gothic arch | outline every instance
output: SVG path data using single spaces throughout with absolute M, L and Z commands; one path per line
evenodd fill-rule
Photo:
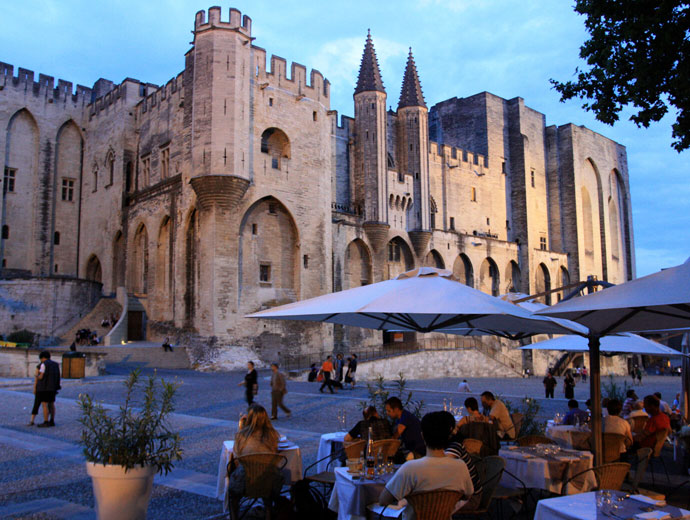
M 85 273 L 86 279 L 89 280 L 100 283 L 102 283 L 102 271 L 101 264 L 98 258 L 94 253 L 88 259 L 86 263 Z
M 510 261 L 506 267 L 505 273 L 506 285 L 505 292 L 519 292 L 521 288 L 521 273 L 520 269 L 518 265 L 515 261 Z
M 620 217 L 619 222 L 621 241 L 620 247 L 621 253 L 624 257 L 625 267 L 624 273 L 625 279 L 633 279 L 632 253 L 631 249 L 632 243 L 629 216 L 629 190 L 624 178 L 615 167 L 611 172 L 610 179 L 616 183 L 612 188 L 612 194 L 617 202 L 618 214 Z
M 281 169 L 281 162 L 282 158 L 289 159 L 291 154 L 290 140 L 285 132 L 278 128 L 272 127 L 267 129 L 262 133 L 261 140 L 261 152 L 268 154 L 271 158 L 273 168 L 277 169 Z
M 564 287 L 570 284 L 570 276 L 567 268 L 562 265 L 559 269 L 560 281 L 559 279 L 560 287 Z M 571 291 L 568 289 L 558 292 L 558 302 Z
M 453 273 L 456 279 L 470 287 L 474 287 L 474 277 L 473 266 L 468 256 L 461 252 L 455 260 L 453 267 Z
M 112 185 L 114 183 L 115 161 L 115 153 L 112 147 L 111 146 L 106 154 L 104 163 L 105 169 L 106 174 L 108 179 L 108 185 Z
M 172 274 L 172 245 L 171 241 L 172 237 L 172 222 L 169 216 L 166 215 L 162 220 L 159 228 L 156 249 L 155 288 L 155 294 L 156 298 L 161 305 L 161 309 L 169 307 L 166 303 L 170 297 Z
M 241 291 L 252 290 L 259 300 L 269 300 L 285 302 L 298 300 L 300 296 L 300 241 L 295 219 L 283 203 L 273 196 L 267 196 L 257 201 L 248 208 L 243 217 L 240 225 L 239 272 Z
M 148 233 L 145 225 L 142 221 L 136 228 L 132 244 L 132 257 L 130 267 L 130 280 L 129 287 L 132 292 L 140 294 L 147 294 L 149 287 L 149 260 Z
M 192 209 L 188 217 L 185 229 L 184 272 L 184 326 L 190 328 L 194 327 L 194 321 L 196 313 L 200 272 L 199 257 L 199 224 L 198 213 L 196 209 Z
M 479 288 L 481 291 L 494 296 L 498 296 L 500 291 L 500 286 L 499 271 L 495 261 L 491 257 L 487 257 L 482 263 L 480 269 L 480 283 Z
M 551 290 L 551 278 L 550 273 L 547 267 L 544 263 L 540 263 L 535 272 L 535 294 L 546 292 Z M 550 306 L 551 302 L 551 294 L 547 294 L 536 299 Z
M 585 247 L 585 274 L 596 274 L 602 279 L 608 279 L 605 222 L 605 203 L 602 186 L 601 176 L 598 167 L 592 158 L 588 158 L 584 164 L 582 180 L 582 187 L 586 188 L 590 196 L 595 197 L 594 201 L 590 198 L 592 222 L 592 255 L 588 258 L 587 247 Z
M 433 248 L 426 256 L 423 264 L 424 266 L 433 267 L 441 269 L 445 269 L 445 264 L 442 257 L 438 251 Z
M 393 279 L 403 272 L 414 269 L 414 258 L 410 247 L 405 240 L 398 236 L 396 236 L 388 242 L 387 249 L 387 253 L 384 276 L 388 279 Z
M 345 253 L 345 274 L 343 282 L 343 289 L 349 289 L 355 287 L 367 285 L 372 283 L 372 258 L 369 249 L 363 240 L 359 239 L 355 239 L 349 243 Z
M 124 237 L 121 231 L 118 230 L 113 240 L 112 261 L 112 291 L 116 292 L 117 288 L 125 286 L 125 242 Z
M 432 230 L 436 228 L 436 215 L 438 212 L 438 210 L 436 202 L 433 197 L 434 196 L 430 196 L 430 226 Z

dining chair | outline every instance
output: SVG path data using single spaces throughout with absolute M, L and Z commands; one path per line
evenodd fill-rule
M 666 440 L 671 431 L 670 429 L 656 431 L 656 439 L 652 454 L 650 458 L 650 471 L 652 479 L 652 484 L 655 485 L 654 473 L 654 463 L 657 462 L 661 464 L 666 475 L 668 483 L 671 483 L 670 478 L 662 455 L 662 451 Z
M 455 506 L 462 496 L 462 493 L 454 490 L 443 490 L 425 491 L 408 495 L 405 498 L 414 511 L 417 520 L 431 520 L 446 519 L 450 518 Z
M 535 446 L 539 444 L 557 444 L 554 440 L 542 435 L 533 434 L 521 437 L 516 440 L 517 445 L 522 447 L 526 447 Z
M 574 475 L 564 482 L 561 489 L 561 495 L 565 495 L 567 490 L 568 485 L 575 482 L 580 478 L 580 482 L 586 473 L 592 472 L 595 476 L 597 483 L 596 489 L 617 490 L 621 490 L 622 485 L 630 469 L 631 465 L 627 463 L 619 462 L 615 462 L 589 468 Z
M 524 419 L 524 414 L 518 412 L 514 412 L 510 414 L 510 415 L 514 428 L 514 433 L 513 437 L 517 439 L 519 437 L 522 426 Z
M 273 496 L 275 492 L 275 486 L 277 478 L 280 478 L 280 473 L 287 463 L 287 460 L 285 456 L 272 453 L 254 453 L 237 457 L 238 463 L 244 468 L 245 474 L 245 491 L 242 498 L 246 498 L 253 499 L 249 506 L 239 518 L 240 520 L 247 513 L 258 499 L 262 499 L 266 513 L 266 519 L 270 520 L 272 516 L 273 502 Z M 238 504 L 235 506 L 231 503 L 230 511 L 232 520 L 236 519 Z
M 476 466 L 482 481 L 482 495 L 479 504 L 475 510 L 463 510 L 453 515 L 453 520 L 468 517 L 474 517 L 488 515 L 490 505 L 505 469 L 505 461 L 502 457 L 496 456 L 487 456 L 479 461 Z
M 625 436 L 621 434 L 611 433 L 602 433 L 603 453 L 603 462 L 606 463 L 616 462 L 620 460 L 621 449 L 625 444 Z
M 643 430 L 648 420 L 648 416 L 638 416 L 628 419 L 631 424 L 632 433 L 641 433 Z
M 314 462 L 303 471 L 303 480 L 324 486 L 326 488 L 332 488 L 335 483 L 335 473 L 332 469 L 328 470 L 333 465 L 335 461 L 340 459 L 341 455 L 345 454 L 345 450 L 342 448 Z M 328 460 L 325 471 L 320 472 L 310 475 L 308 474 L 311 469 L 315 467 L 320 463 L 327 460 Z
M 361 455 L 365 450 L 366 446 L 366 440 L 359 440 L 354 442 L 344 444 L 344 450 L 348 459 L 359 459 Z
M 399 439 L 382 439 L 384 440 L 373 441 L 373 450 L 376 455 L 380 449 L 382 453 L 386 460 L 392 459 L 396 454 L 400 448 L 401 442 Z
M 483 447 L 483 441 L 476 439 L 468 438 L 461 441 L 465 449 L 469 454 L 480 455 L 482 451 Z

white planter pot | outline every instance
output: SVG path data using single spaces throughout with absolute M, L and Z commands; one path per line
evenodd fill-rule
M 145 520 L 148 506 L 152 490 L 153 480 L 156 471 L 155 467 L 145 467 L 137 466 L 125 472 L 124 467 L 117 465 L 105 465 L 86 462 L 87 474 L 92 478 L 96 507 L 97 516 L 99 520 Z

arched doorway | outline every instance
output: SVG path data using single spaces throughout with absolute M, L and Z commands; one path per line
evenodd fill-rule
M 137 228 L 134 237 L 132 251 L 132 260 L 130 268 L 131 272 L 130 285 L 131 292 L 144 295 L 148 293 L 148 273 L 149 265 L 148 242 L 148 233 L 145 225 L 142 222 Z
M 535 294 L 543 293 L 551 290 L 551 277 L 548 269 L 544 263 L 540 263 L 536 270 L 535 277 Z M 549 293 L 537 298 L 537 300 L 549 305 L 551 304 L 551 294 Z
M 360 239 L 351 241 L 346 250 L 345 257 L 345 274 L 343 284 L 343 289 L 347 289 L 367 285 L 372 282 L 372 267 L 371 256 L 365 243 Z
M 443 260 L 439 252 L 435 250 L 432 250 L 426 255 L 423 266 L 434 267 L 440 269 L 444 269 L 445 265 Z
M 498 268 L 493 258 L 487 257 L 483 262 L 480 269 L 480 283 L 479 290 L 486 293 L 494 296 L 498 296 L 500 291 L 499 278 L 499 273 Z
M 96 255 L 91 255 L 87 261 L 86 267 L 86 271 L 85 275 L 87 280 L 90 280 L 98 283 L 102 283 L 102 270 L 100 261 Z
M 184 312 L 185 326 L 189 328 L 194 327 L 194 321 L 196 312 L 197 300 L 197 290 L 199 275 L 199 265 L 198 258 L 199 246 L 198 242 L 199 238 L 199 228 L 198 215 L 196 209 L 193 209 L 188 219 L 185 235 L 185 277 Z
M 469 258 L 462 252 L 456 259 L 453 266 L 453 273 L 456 279 L 470 287 L 474 287 L 474 277 L 472 264 Z
M 403 239 L 399 237 L 395 237 L 387 244 L 387 260 L 385 266 L 385 272 L 386 279 L 393 279 L 402 273 L 414 269 L 414 263 L 411 249 Z

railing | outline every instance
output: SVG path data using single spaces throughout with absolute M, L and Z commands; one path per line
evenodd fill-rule
M 465 350 L 474 349 L 479 351 L 515 372 L 520 373 L 519 369 L 514 361 L 497 350 L 484 344 L 480 337 L 465 337 L 458 336 L 449 338 L 426 338 L 420 341 L 406 342 L 398 342 L 380 345 L 375 347 L 352 349 L 345 351 L 324 352 L 298 355 L 283 355 L 280 360 L 281 366 L 285 371 L 307 369 L 314 363 L 319 369 L 326 356 L 342 353 L 345 359 L 352 354 L 357 354 L 358 362 L 370 361 L 425 351 Z
M 359 205 L 353 204 L 348 204 L 332 202 L 332 210 L 342 213 L 363 217 L 365 216 L 363 207 Z

